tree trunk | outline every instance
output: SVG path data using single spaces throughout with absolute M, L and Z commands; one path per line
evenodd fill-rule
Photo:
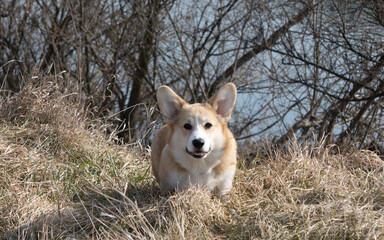
M 142 99 L 143 93 L 145 86 L 146 78 L 148 74 L 148 66 L 153 50 L 154 43 L 155 37 L 155 31 L 157 27 L 158 23 L 158 16 L 160 8 L 160 0 L 151 0 L 148 4 L 146 26 L 142 43 L 135 71 L 132 77 L 132 85 L 129 99 L 127 107 L 122 113 L 121 115 L 123 123 L 124 123 L 120 132 L 118 136 L 123 139 L 124 142 L 130 142 L 134 141 L 137 137 L 137 125 L 139 118 L 140 108 L 139 104 L 142 103 Z

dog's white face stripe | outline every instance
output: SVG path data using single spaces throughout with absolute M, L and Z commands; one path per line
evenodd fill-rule
M 197 139 L 201 139 L 205 142 L 203 147 L 198 151 L 209 152 L 211 147 L 211 142 L 208 137 L 205 129 L 200 125 L 204 124 L 203 119 L 199 120 L 199 114 L 197 111 L 196 113 L 193 126 L 193 131 L 191 134 L 189 138 L 187 147 L 188 151 L 193 152 L 197 150 L 193 145 L 193 140 Z

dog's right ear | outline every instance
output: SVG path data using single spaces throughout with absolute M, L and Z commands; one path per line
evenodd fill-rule
M 167 122 L 172 121 L 173 121 L 178 114 L 180 110 L 182 107 L 186 102 L 180 97 L 170 88 L 164 85 L 161 85 L 157 91 L 157 100 L 161 111 L 163 115 L 163 116 Z
M 227 122 L 228 122 L 231 117 L 231 114 L 235 106 L 237 96 L 237 92 L 236 87 L 233 83 L 228 83 L 219 89 L 219 90 L 208 102 L 214 109 L 217 113 L 219 115 Z

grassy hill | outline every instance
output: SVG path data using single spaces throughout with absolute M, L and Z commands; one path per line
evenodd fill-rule
M 44 79 L 45 84 L 27 84 L 20 93 L 1 102 L 0 115 L 0 239 L 175 239 L 376 239 L 384 239 L 384 183 L 383 162 L 375 153 L 367 150 L 352 150 L 338 154 L 336 146 L 323 146 L 321 142 L 313 146 L 300 146 L 293 140 L 285 149 L 279 149 L 267 144 L 260 148 L 247 149 L 248 153 L 262 151 L 266 153 L 250 162 L 239 156 L 239 168 L 236 175 L 233 189 L 230 193 L 227 201 L 221 201 L 202 189 L 193 189 L 168 196 L 161 195 L 152 175 L 150 167 L 149 150 L 138 146 L 117 145 L 114 136 L 105 137 L 106 125 L 96 119 L 88 119 L 76 96 L 66 92 L 48 79 Z

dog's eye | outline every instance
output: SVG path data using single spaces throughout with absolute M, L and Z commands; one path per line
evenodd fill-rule
M 208 124 L 207 122 L 204 126 L 205 129 L 210 129 L 212 126 L 212 124 L 208 122 Z
M 188 123 L 186 123 L 185 125 L 184 123 L 184 128 L 187 130 L 191 130 L 192 129 L 192 125 Z

